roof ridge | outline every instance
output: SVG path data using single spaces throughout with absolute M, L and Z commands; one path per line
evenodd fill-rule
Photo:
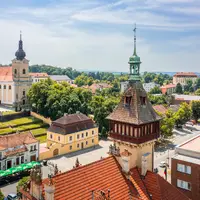
M 146 187 L 146 186 L 142 178 L 141 177 L 140 173 L 138 169 L 138 167 L 136 167 L 136 169 L 139 175 L 140 179 L 142 182 L 146 191 L 146 192 L 150 199 L 152 199 L 147 188 Z M 148 174 L 148 171 L 147 172 Z

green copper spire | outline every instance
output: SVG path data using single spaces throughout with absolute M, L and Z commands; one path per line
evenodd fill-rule
M 141 80 L 140 73 L 140 65 L 141 63 L 140 58 L 141 57 L 137 56 L 136 49 L 136 24 L 133 30 L 134 32 L 134 50 L 133 55 L 129 58 L 129 62 L 128 62 L 130 66 L 130 68 L 129 81 L 133 82 L 137 82 Z

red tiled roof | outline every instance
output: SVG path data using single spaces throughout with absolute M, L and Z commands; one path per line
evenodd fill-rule
M 31 132 L 28 132 L 24 133 L 20 133 L 12 134 L 8 135 L 0 136 L 0 150 L 2 150 L 15 147 L 18 146 L 26 144 L 30 144 L 38 142 L 32 134 Z
M 179 72 L 175 74 L 174 77 L 199 77 L 193 72 Z
M 27 148 L 25 146 L 23 147 L 22 148 L 10 151 L 7 151 L 5 154 L 5 156 L 10 156 L 14 155 L 18 153 L 21 153 L 27 151 Z
M 129 187 L 127 181 L 123 175 L 122 177 L 121 168 L 113 156 L 94 162 L 90 164 L 73 169 L 65 173 L 60 174 L 52 178 L 55 183 L 55 190 L 54 199 L 57 200 L 65 199 L 70 200 L 88 200 L 92 198 L 92 190 L 101 190 L 106 192 L 110 189 L 110 194 L 111 200 L 130 200 L 129 193 Z M 44 183 L 48 183 L 48 179 L 44 179 Z
M 0 81 L 13 81 L 12 71 L 12 67 L 10 66 L 3 66 L 5 67 L 0 67 Z
M 177 86 L 173 84 L 167 84 L 169 85 L 164 85 L 160 87 L 163 88 L 168 88 L 166 89 L 171 88 L 175 88 Z
M 99 191 L 103 191 L 107 197 L 109 192 L 110 200 L 130 200 L 130 193 L 133 200 L 189 200 L 189 198 L 187 197 L 176 188 L 170 184 L 159 175 L 153 172 L 147 171 L 146 175 L 143 179 L 140 174 L 141 170 L 136 167 L 131 169 L 130 172 L 129 180 L 125 177 L 120 166 L 115 157 L 111 156 L 100 160 L 83 166 L 78 167 L 64 173 L 59 174 L 53 177 L 52 181 L 55 187 L 54 200 L 59 200 L 63 199 L 72 200 L 87 200 L 92 199 L 92 190 L 95 194 L 95 200 L 100 200 L 102 199 Z M 49 179 L 44 179 L 42 183 L 43 185 L 43 197 L 44 195 L 44 184 L 49 184 Z M 29 200 L 33 198 L 25 194 L 23 194 L 28 197 Z
M 39 77 L 48 77 L 48 74 L 46 73 L 29 73 L 30 76 Z
M 141 197 L 143 197 L 143 195 L 146 199 L 159 200 L 188 200 L 190 199 L 186 196 L 180 191 L 175 187 L 162 178 L 161 176 L 155 173 L 148 171 L 147 172 L 146 176 L 142 179 L 140 175 L 140 170 L 136 167 L 132 169 L 131 170 L 131 176 L 134 181 L 138 184 L 140 189 L 137 190 L 141 192 L 139 192 Z M 142 191 L 139 190 L 142 189 Z
M 160 113 L 164 114 L 168 111 L 167 110 L 163 105 L 156 105 L 152 107 L 155 108 L 153 109 Z

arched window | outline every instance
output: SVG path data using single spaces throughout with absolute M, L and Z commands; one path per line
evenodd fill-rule
M 23 70 L 23 74 L 26 74 L 26 70 L 24 68 Z
M 15 68 L 14 73 L 17 74 L 17 69 L 16 70 Z

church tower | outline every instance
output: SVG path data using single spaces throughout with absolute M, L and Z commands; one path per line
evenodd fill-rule
M 141 82 L 140 71 L 140 66 L 141 62 L 139 57 L 136 52 L 136 26 L 134 32 L 134 50 L 133 54 L 129 59 L 130 71 L 129 75 L 128 86 L 124 93 L 118 106 L 114 110 L 107 118 L 109 122 L 109 137 L 114 141 L 114 145 L 121 153 L 125 151 L 129 152 L 130 160 L 130 168 L 138 166 L 136 167 L 142 168 L 142 159 L 144 156 L 147 161 L 147 169 L 153 172 L 154 148 L 154 144 L 156 140 L 160 135 L 160 118 L 155 112 L 151 104 L 148 99 L 146 91 L 145 91 Z
M 19 110 L 27 104 L 27 100 L 26 96 L 29 89 L 32 83 L 31 78 L 29 75 L 29 60 L 26 59 L 26 54 L 23 48 L 22 34 L 20 32 L 20 41 L 19 39 L 18 49 L 15 54 L 16 58 L 12 60 L 12 73 L 14 84 L 14 92 L 15 106 L 17 110 Z

